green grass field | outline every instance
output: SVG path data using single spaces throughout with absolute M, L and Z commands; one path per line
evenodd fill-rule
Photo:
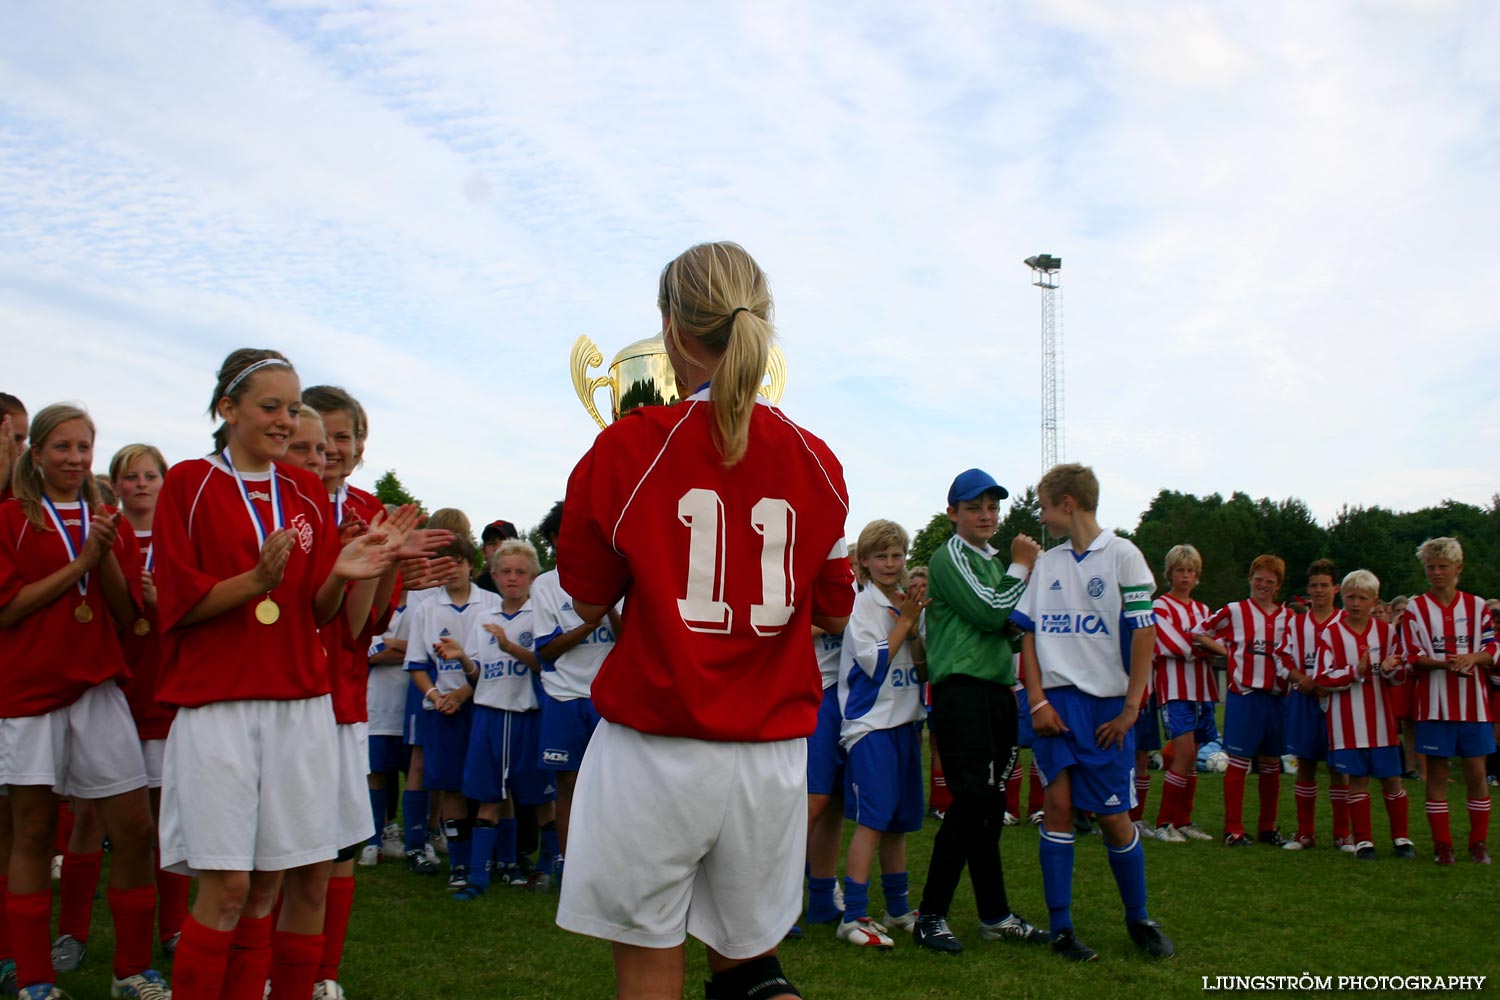
M 1157 964 L 1137 957 L 1124 931 L 1119 901 L 1100 837 L 1079 838 L 1073 914 L 1080 938 L 1102 954 L 1098 963 L 1070 967 L 1043 949 L 979 942 L 970 888 L 961 885 L 949 922 L 966 944 L 964 955 L 952 957 L 920 951 L 905 937 L 888 953 L 862 952 L 834 939 L 829 927 L 808 927 L 804 939 L 784 944 L 782 962 L 808 998 L 933 998 L 1109 996 L 1155 998 L 1203 995 L 1203 978 L 1224 975 L 1491 975 L 1485 991 L 1500 992 L 1500 880 L 1494 868 L 1473 865 L 1460 845 L 1460 864 L 1446 870 L 1432 864 L 1419 784 L 1408 782 L 1418 861 L 1393 861 L 1386 841 L 1383 802 L 1375 795 L 1374 822 L 1381 861 L 1361 864 L 1329 846 L 1327 799 L 1320 803 L 1320 848 L 1298 854 L 1261 846 L 1231 850 L 1214 843 L 1147 843 L 1151 912 L 1178 945 L 1177 958 Z M 342 984 L 354 1000 L 402 1000 L 406 998 L 601 998 L 613 995 L 612 968 L 607 944 L 562 932 L 552 923 L 557 897 L 499 889 L 473 903 L 450 902 L 439 878 L 409 876 L 400 863 L 386 862 L 376 869 L 359 869 L 357 898 L 343 968 Z M 1025 825 L 1005 831 L 1002 850 L 1012 904 L 1020 914 L 1045 927 L 1046 913 L 1037 861 L 1037 830 Z M 79 999 L 108 997 L 111 946 L 107 910 L 101 898 L 95 909 L 94 940 L 83 970 L 60 978 L 60 985 Z M 1219 776 L 1202 776 L 1195 819 L 1211 833 L 1221 826 L 1222 800 Z M 919 896 L 936 821 L 909 839 L 913 906 Z M 690 943 L 687 998 L 702 996 L 703 948 Z M 1462 785 L 1453 784 L 1450 797 L 1457 840 L 1462 844 L 1467 826 Z M 1281 815 L 1283 831 L 1294 827 L 1291 776 L 1283 776 Z M 1155 772 L 1147 818 L 1153 817 L 1160 790 L 1160 772 Z M 1255 817 L 1254 781 L 1247 793 L 1247 818 Z M 882 912 L 877 880 L 870 909 Z

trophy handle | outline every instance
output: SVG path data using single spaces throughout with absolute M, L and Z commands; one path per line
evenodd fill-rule
M 609 376 L 590 377 L 587 370 L 603 366 L 603 356 L 596 344 L 586 335 L 581 335 L 573 345 L 570 358 L 570 371 L 576 394 L 589 414 L 603 430 L 607 425 L 595 404 L 594 397 L 599 388 L 613 385 Z
M 785 356 L 781 349 L 778 345 L 773 344 L 770 349 L 767 368 L 769 384 L 761 387 L 760 394 L 765 396 L 773 405 L 779 404 L 785 390 L 787 378 L 787 365 Z

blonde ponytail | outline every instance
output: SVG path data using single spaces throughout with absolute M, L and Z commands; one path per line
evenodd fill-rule
M 764 380 L 774 333 L 771 319 L 773 306 L 765 274 L 743 248 L 731 242 L 695 245 L 666 266 L 660 282 L 658 304 L 671 336 L 689 336 L 716 358 L 711 371 L 716 443 L 726 466 L 733 466 L 745 456 L 757 394 Z

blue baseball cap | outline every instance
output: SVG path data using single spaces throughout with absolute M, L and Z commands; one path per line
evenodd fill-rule
M 984 494 L 995 493 L 1001 501 L 1009 497 L 1008 491 L 997 483 L 989 474 L 977 468 L 971 468 L 959 474 L 954 480 L 948 492 L 948 506 L 955 506 L 961 502 L 974 499 Z

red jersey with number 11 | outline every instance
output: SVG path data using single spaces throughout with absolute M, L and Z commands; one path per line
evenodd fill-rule
M 841 467 L 823 441 L 802 430 L 769 404 L 755 406 L 746 453 L 738 464 L 726 468 L 713 438 L 713 407 L 706 389 L 673 407 L 640 407 L 602 432 L 570 477 L 558 550 L 560 581 L 577 602 L 609 606 L 626 596 L 619 639 L 592 685 L 592 696 L 601 716 L 643 732 L 718 741 L 773 741 L 807 736 L 813 731 L 822 694 L 821 678 L 809 638 L 813 615 L 848 616 L 855 596 L 843 537 L 848 500 Z

